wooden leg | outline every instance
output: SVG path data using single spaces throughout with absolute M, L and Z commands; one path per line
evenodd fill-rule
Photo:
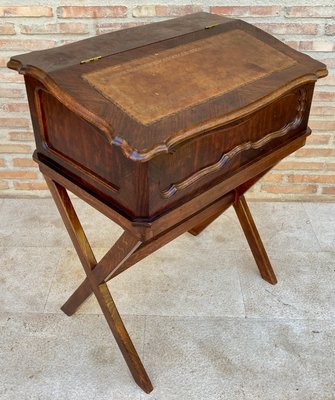
M 262 278 L 273 285 L 277 283 L 277 280 L 266 252 L 260 237 L 245 199 L 243 195 L 240 195 L 237 199 L 234 205 L 235 210 L 245 235 L 258 267 Z
M 86 278 L 82 283 L 76 290 L 63 305 L 61 309 L 66 315 L 71 316 L 75 313 L 79 306 L 89 297 L 93 294 L 89 280 Z
M 210 219 L 213 215 L 217 215 L 230 206 L 235 201 L 235 192 L 230 192 L 212 204 L 191 217 L 186 219 L 174 227 L 157 236 L 149 241 L 143 243 L 117 268 L 111 268 L 111 261 L 109 264 L 109 268 L 106 268 L 106 264 L 102 261 L 108 257 L 108 252 L 106 255 L 93 270 L 92 273 L 94 275 L 96 283 L 99 284 L 104 280 L 106 281 L 113 278 L 138 262 L 174 239 L 192 228 L 192 227 L 197 226 L 203 221 Z M 89 297 L 92 292 L 88 279 L 85 279 L 64 305 L 61 309 L 69 315 L 72 315 L 81 304 Z
M 105 282 L 97 283 L 99 278 L 92 274 L 98 264 L 68 195 L 65 188 L 53 181 L 49 177 L 45 177 L 46 181 L 76 250 L 86 273 L 91 290 L 95 295 L 126 362 L 135 381 L 146 393 L 150 393 L 153 388 L 149 378 L 128 334 Z M 139 246 L 141 242 L 126 231 L 101 261 L 99 270 L 102 275 L 107 269 L 107 260 L 111 261 L 111 253 L 114 251 L 112 270 L 117 270 L 120 266 Z

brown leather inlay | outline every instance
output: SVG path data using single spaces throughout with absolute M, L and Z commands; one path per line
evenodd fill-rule
M 216 97 L 262 78 L 274 72 L 292 66 L 296 61 L 247 33 L 239 30 L 234 30 L 159 52 L 151 55 L 82 75 L 85 80 L 103 95 L 122 109 L 133 118 L 144 125 L 148 125 L 160 119 L 206 101 L 211 98 Z

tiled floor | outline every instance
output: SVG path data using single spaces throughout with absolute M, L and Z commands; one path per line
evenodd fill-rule
M 229 210 L 198 237 L 185 234 L 110 282 L 109 286 L 128 330 L 156 389 L 149 395 L 144 394 L 134 383 L 94 298 L 89 299 L 72 318 L 66 316 L 58 309 L 84 277 L 82 269 L 51 199 L 0 199 L 0 284 L 0 400 L 127 400 L 154 399 L 237 400 L 335 400 L 335 204 L 269 203 L 252 202 L 250 206 L 280 283 L 273 287 L 261 279 L 233 211 Z M 76 208 L 98 257 L 102 256 L 122 231 L 82 202 L 75 200 Z

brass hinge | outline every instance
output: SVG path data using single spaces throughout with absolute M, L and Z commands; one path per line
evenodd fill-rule
M 80 60 L 80 64 L 83 64 L 99 60 L 103 57 L 101 56 L 98 56 L 94 57 L 82 60 L 81 62 Z
M 219 23 L 215 24 L 214 24 L 206 26 L 205 29 L 210 29 L 215 27 L 219 25 Z

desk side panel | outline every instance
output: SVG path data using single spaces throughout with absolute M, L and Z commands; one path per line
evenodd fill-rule
M 147 163 L 136 163 L 124 156 L 119 148 L 109 143 L 105 136 L 96 128 L 70 110 L 50 93 L 40 82 L 26 76 L 26 84 L 36 143 L 37 152 L 52 164 L 56 164 L 58 169 L 62 170 L 64 175 L 71 178 L 78 185 L 86 188 L 99 197 L 110 203 L 113 208 L 132 218 L 148 214 L 147 183 Z
M 310 108 L 314 87 L 313 83 L 296 88 L 254 113 L 227 125 L 211 130 L 195 138 L 178 145 L 168 154 L 164 154 L 151 160 L 150 165 L 150 211 L 152 215 L 159 214 L 169 208 L 186 201 L 220 182 L 233 174 L 240 168 L 254 162 L 293 140 L 298 136 L 306 133 Z

